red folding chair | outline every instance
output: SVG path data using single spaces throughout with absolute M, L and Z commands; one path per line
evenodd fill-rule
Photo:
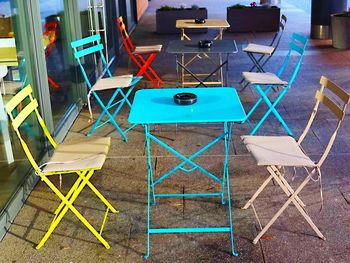
M 141 76 L 145 75 L 153 84 L 158 89 L 160 84 L 164 83 L 153 69 L 151 65 L 157 54 L 161 52 L 162 45 L 135 46 L 133 44 L 126 30 L 125 25 L 121 16 L 117 20 L 118 27 L 121 35 L 123 44 L 127 52 L 130 57 L 135 63 L 138 66 L 139 70 L 136 76 Z

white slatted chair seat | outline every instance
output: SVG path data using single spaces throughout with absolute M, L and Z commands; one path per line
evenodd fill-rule
M 259 166 L 277 165 L 278 166 L 315 167 L 315 163 L 305 154 L 295 140 L 295 139 L 290 136 L 242 136 L 243 142 L 254 158 Z
M 56 148 L 52 157 L 41 170 L 45 174 L 50 173 L 65 172 L 77 170 L 87 170 L 94 169 L 98 170 L 101 169 L 104 163 L 109 149 L 110 143 L 110 137 L 103 137 L 101 138 L 93 139 L 87 140 L 87 139 L 77 142 L 64 142 L 58 145 L 58 147 Z
M 99 79 L 92 88 L 91 90 L 94 91 L 102 90 L 115 89 L 116 87 L 123 88 L 129 87 L 132 81 L 133 77 L 133 75 L 129 74 L 131 75 L 125 75 L 109 77 Z
M 266 55 L 271 56 L 275 49 L 273 46 L 262 45 L 251 43 L 249 43 L 247 47 L 243 48 L 243 51 L 246 52 L 262 54 Z
M 141 54 L 156 53 L 160 53 L 162 48 L 162 45 L 150 45 L 148 46 L 136 46 L 133 52 L 135 54 Z
M 286 81 L 281 80 L 278 76 L 272 73 L 266 72 L 267 73 L 253 72 L 242 72 L 242 75 L 245 80 L 249 83 L 251 84 L 255 84 L 268 85 L 268 84 L 273 85 L 286 85 L 289 83 Z

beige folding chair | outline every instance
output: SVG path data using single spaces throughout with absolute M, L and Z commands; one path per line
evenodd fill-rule
M 346 108 L 350 101 L 349 96 L 345 91 L 322 75 L 320 80 L 321 88 L 315 93 L 316 103 L 306 127 L 298 140 L 296 140 L 292 137 L 288 136 L 242 136 L 242 140 L 256 161 L 258 166 L 266 166 L 269 173 L 269 176 L 242 209 L 247 209 L 251 205 L 262 231 L 254 238 L 253 243 L 256 244 L 269 228 L 292 202 L 294 205 L 321 239 L 326 239 L 306 212 L 304 204 L 298 195 L 310 180 L 320 182 L 321 199 L 323 204 L 321 177 L 321 172 L 320 168 L 328 155 L 336 137 L 339 128 L 344 118 L 345 114 Z M 338 120 L 336 127 L 319 161 L 315 162 L 310 159 L 302 148 L 301 144 L 308 132 L 313 122 L 320 104 L 321 103 L 327 107 L 334 113 Z M 288 199 L 263 229 L 253 204 L 254 201 L 271 180 L 274 180 L 282 189 L 288 197 Z M 307 176 L 295 191 L 290 186 L 283 174 L 284 167 L 303 167 L 307 172 Z M 325 93 L 331 93 L 333 98 L 337 99 L 332 101 Z

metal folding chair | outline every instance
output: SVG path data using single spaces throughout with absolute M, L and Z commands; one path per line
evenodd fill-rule
M 110 138 L 100 138 L 81 141 L 77 142 L 57 144 L 50 134 L 38 110 L 38 102 L 32 95 L 32 87 L 28 85 L 18 93 L 6 104 L 5 108 L 12 122 L 12 126 L 18 137 L 25 153 L 36 173 L 48 186 L 57 196 L 62 201 L 54 213 L 54 218 L 48 230 L 40 242 L 35 249 L 40 249 L 45 243 L 65 215 L 70 209 L 78 218 L 106 248 L 110 248 L 108 242 L 102 237 L 102 233 L 109 211 L 116 213 L 118 212 L 89 181 L 95 171 L 101 169 L 105 161 L 110 145 Z M 44 133 L 54 150 L 52 155 L 49 161 L 39 166 L 32 155 L 28 145 L 25 140 L 25 136 L 21 136 L 20 127 L 27 117 L 33 115 L 36 117 Z M 88 186 L 107 207 L 102 223 L 100 231 L 96 230 L 75 207 L 74 203 L 86 185 Z M 75 173 L 79 176 L 68 192 L 64 194 L 50 181 L 49 177 L 53 175 L 61 175 Z M 14 114 L 15 109 L 21 104 L 23 108 L 19 113 Z
M 138 46 L 134 46 L 126 30 L 125 24 L 124 24 L 122 16 L 117 18 L 117 22 L 123 44 L 130 58 L 132 59 L 139 69 L 139 70 L 136 76 L 142 76 L 144 75 L 153 83 L 154 87 L 159 88 L 160 84 L 164 83 L 153 69 L 151 65 L 157 54 L 161 52 L 162 45 L 156 45 Z M 149 57 L 143 57 L 147 55 Z
M 126 142 L 127 140 L 126 133 L 135 127 L 134 125 L 124 130 L 122 130 L 115 120 L 116 117 L 125 103 L 131 108 L 131 104 L 128 98 L 138 81 L 142 79 L 142 77 L 135 77 L 131 75 L 113 76 L 109 69 L 102 51 L 104 46 L 100 42 L 100 35 L 95 35 L 71 42 L 71 45 L 74 51 L 74 55 L 80 67 L 82 74 L 89 89 L 88 98 L 88 104 L 91 120 L 92 118 L 92 113 L 90 99 L 92 93 L 103 110 L 90 130 L 87 135 L 89 136 L 97 129 L 108 123 L 111 123 L 121 135 Z M 96 53 L 100 56 L 104 70 L 104 72 L 107 72 L 108 77 L 98 79 L 94 85 L 92 85 L 86 73 L 82 63 L 84 57 Z M 115 90 L 106 105 L 96 93 L 105 90 L 109 90 L 113 89 Z M 107 114 L 108 120 L 102 122 L 102 118 Z M 121 99 L 115 102 L 115 101 L 119 93 L 121 95 Z M 112 113 L 108 111 L 116 106 L 116 110 Z
M 263 68 L 273 55 L 277 49 L 284 31 L 285 26 L 287 21 L 287 17 L 283 14 L 282 13 L 281 18 L 279 25 L 279 29 L 274 36 L 270 44 L 269 45 L 265 45 L 250 43 L 245 47 L 242 50 L 247 53 L 248 56 L 252 61 L 254 65 L 250 68 L 249 72 L 257 71 L 258 72 L 265 72 Z M 247 87 L 249 83 L 246 83 L 242 90 L 246 88 Z M 240 82 L 240 84 L 241 84 L 245 81 L 244 77 Z
M 269 228 L 292 202 L 297 209 L 320 238 L 326 239 L 311 219 L 305 209 L 305 205 L 298 195 L 310 180 L 320 182 L 321 201 L 323 205 L 321 174 L 321 167 L 330 151 L 337 134 L 339 128 L 345 116 L 346 108 L 350 101 L 350 96 L 345 91 L 322 75 L 320 82 L 321 88 L 315 93 L 316 103 L 314 107 L 310 118 L 303 132 L 298 140 L 288 136 L 242 136 L 243 141 L 247 148 L 255 159 L 258 166 L 266 166 L 269 173 L 269 176 L 242 209 L 246 209 L 251 206 L 253 209 L 260 226 L 261 231 L 252 243 L 256 244 Z M 312 161 L 306 154 L 301 145 L 311 126 L 317 113 L 321 103 L 334 113 L 337 120 L 336 128 L 330 138 L 320 159 L 316 162 Z M 258 196 L 271 180 L 275 180 L 289 198 L 267 224 L 263 229 L 255 209 L 253 203 Z M 284 167 L 305 168 L 307 176 L 298 187 L 294 190 L 288 182 L 283 173 Z M 332 96 L 327 95 L 329 92 Z
M 280 123 L 290 136 L 294 136 L 293 132 L 292 132 L 276 109 L 277 105 L 290 88 L 294 81 L 299 71 L 306 46 L 307 45 L 308 39 L 298 34 L 294 33 L 293 32 L 291 41 L 289 45 L 289 50 L 285 59 L 280 69 L 276 75 L 272 73 L 266 72 L 242 72 L 243 77 L 247 83 L 252 84 L 257 91 L 259 93 L 260 97 L 250 110 L 246 118 L 243 123 L 248 121 L 249 124 L 251 124 L 249 120 L 250 117 L 262 101 L 264 101 L 268 107 L 268 109 L 255 127 L 251 131 L 250 135 L 254 135 L 263 123 L 271 113 L 275 116 Z M 296 57 L 298 57 L 297 63 L 295 65 L 294 70 L 290 77 L 289 81 L 282 80 L 281 78 L 288 66 L 292 53 L 295 53 Z M 281 90 L 277 98 L 272 103 L 267 95 L 272 90 L 277 90 L 275 89 Z M 267 87 L 263 90 L 262 86 Z

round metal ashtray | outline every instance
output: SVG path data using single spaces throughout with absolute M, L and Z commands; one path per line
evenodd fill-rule
M 210 48 L 212 46 L 213 42 L 214 41 L 208 40 L 200 40 L 198 43 L 198 47 L 201 48 Z
M 197 18 L 199 19 L 195 19 L 195 23 L 198 24 L 202 24 L 206 23 L 206 20 L 202 18 Z
M 196 95 L 192 93 L 188 93 L 184 92 L 185 93 L 179 93 L 175 94 L 173 98 L 174 98 L 174 102 L 179 105 L 189 105 L 193 104 L 197 102 L 197 95 Z

